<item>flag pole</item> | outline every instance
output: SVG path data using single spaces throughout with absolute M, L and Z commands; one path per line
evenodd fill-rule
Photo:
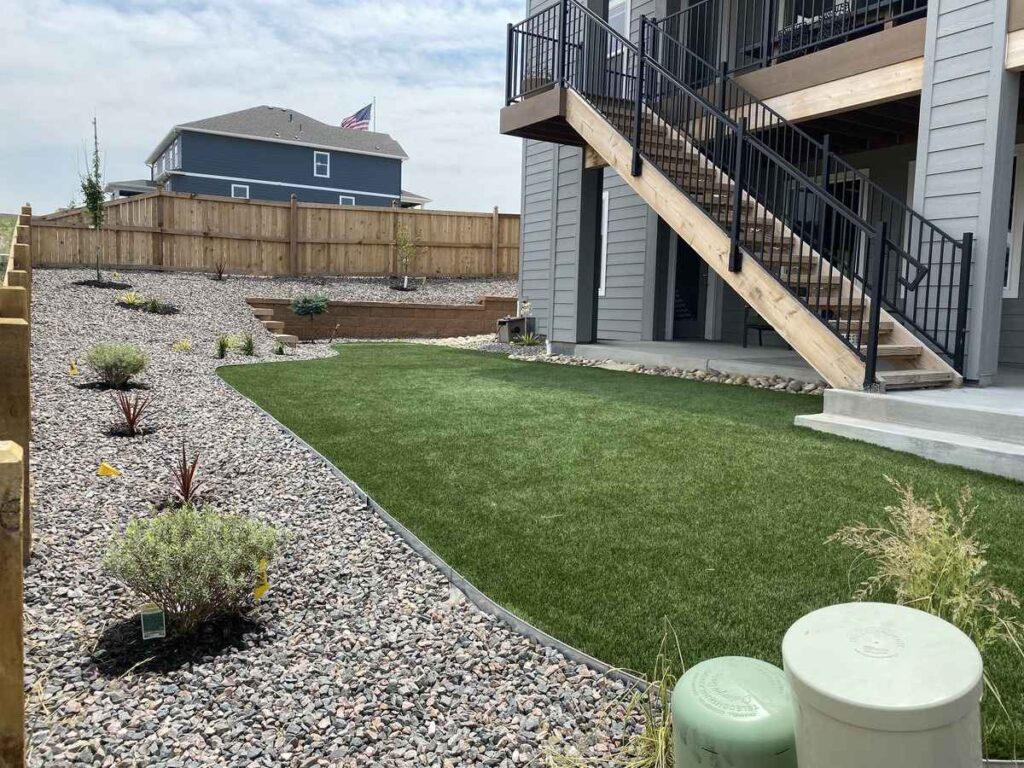
M 376 117 L 377 115 L 376 100 L 374 95 L 372 98 L 372 111 L 373 131 L 376 132 Z

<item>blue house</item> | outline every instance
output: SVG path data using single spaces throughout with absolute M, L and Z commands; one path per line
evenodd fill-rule
M 293 193 L 302 202 L 368 206 L 413 207 L 430 201 L 426 198 L 401 190 L 402 164 L 408 157 L 400 145 L 388 134 L 347 129 L 329 125 L 292 110 L 278 107 L 260 106 L 173 126 L 145 161 L 150 168 L 150 179 L 114 182 L 106 188 L 115 198 L 142 193 L 162 186 L 166 191 L 286 202 Z

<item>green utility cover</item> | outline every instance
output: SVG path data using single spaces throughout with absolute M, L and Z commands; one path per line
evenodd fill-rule
M 693 768 L 726 765 L 730 768 L 797 768 L 790 688 L 781 669 L 762 661 L 741 657 L 722 657 L 701 662 L 686 672 L 677 683 L 672 696 L 673 731 L 676 768 Z

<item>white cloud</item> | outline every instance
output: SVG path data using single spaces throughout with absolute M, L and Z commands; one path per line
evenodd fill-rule
M 32 3 L 4 1 L 5 46 L 0 46 L 0 71 L 4 72 L 4 97 L 0 104 L 0 211 L 11 211 L 27 200 L 40 212 L 65 204 L 76 191 L 92 114 L 98 116 L 108 179 L 145 177 L 144 157 L 173 124 L 262 104 L 288 106 L 326 122 L 335 122 L 377 97 L 378 129 L 392 134 L 410 154 L 403 171 L 403 186 L 434 199 L 435 208 L 519 210 L 520 142 L 496 133 L 503 96 L 505 23 L 521 16 L 520 0 L 344 0 L 156 1 L 42 0 Z

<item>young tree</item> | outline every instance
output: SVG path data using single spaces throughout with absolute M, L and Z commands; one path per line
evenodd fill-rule
M 91 163 L 87 173 L 81 176 L 81 189 L 83 197 L 83 203 L 91 226 L 96 232 L 96 246 L 95 250 L 96 268 L 96 280 L 101 283 L 103 279 L 100 267 L 102 260 L 102 242 L 99 231 L 103 224 L 105 216 L 105 197 L 103 189 L 101 159 L 98 141 L 97 119 L 93 117 L 93 134 L 94 142 Z
M 413 271 L 424 250 L 420 243 L 418 238 L 412 235 L 408 227 L 400 226 L 396 233 L 396 240 L 397 260 L 400 270 L 404 273 L 403 288 L 409 290 L 409 272 Z

